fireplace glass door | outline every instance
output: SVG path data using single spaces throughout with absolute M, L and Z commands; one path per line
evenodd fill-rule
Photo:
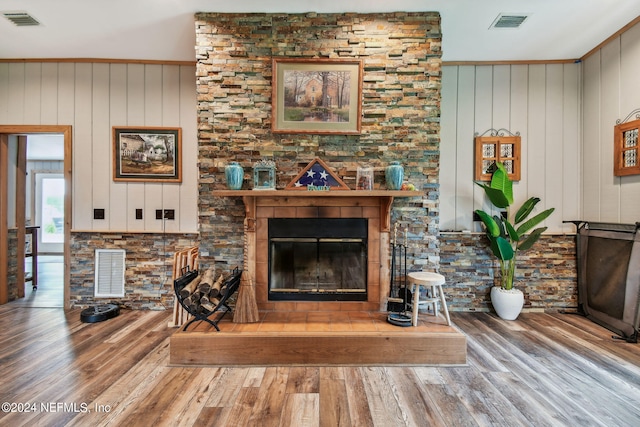
M 305 220 L 296 224 L 299 220 L 291 219 L 284 229 L 278 226 L 270 227 L 269 252 L 269 300 L 332 301 L 367 301 L 367 254 L 366 221 L 353 229 L 347 224 L 336 222 L 345 220 L 335 219 L 326 223 L 326 219 Z M 365 236 L 358 236 L 359 231 L 364 230 Z

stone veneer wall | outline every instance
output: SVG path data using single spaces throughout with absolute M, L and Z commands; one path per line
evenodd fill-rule
M 438 195 L 441 52 L 440 17 L 438 13 L 411 13 L 347 14 L 240 14 L 200 13 L 196 15 L 196 40 L 198 109 L 200 250 L 202 264 L 242 265 L 244 208 L 240 198 L 213 197 L 210 191 L 224 189 L 224 167 L 231 161 L 239 161 L 245 169 L 244 189 L 252 189 L 252 164 L 263 158 L 275 161 L 277 169 L 277 189 L 283 189 L 313 158 L 320 157 L 353 189 L 358 165 L 369 164 L 375 168 L 375 188 L 384 188 L 383 170 L 391 161 L 398 160 L 404 164 L 406 177 L 426 195 L 415 199 L 395 200 L 392 214 L 392 221 L 409 230 L 409 267 L 415 269 L 438 268 Z M 362 129 L 360 135 L 275 134 L 271 132 L 271 100 L 272 58 L 354 58 L 363 60 Z
M 516 272 L 516 286 L 525 293 L 525 309 L 551 311 L 567 310 L 574 312 L 577 308 L 577 282 L 576 239 L 575 235 L 545 235 L 528 251 L 520 254 Z M 454 311 L 491 311 L 490 290 L 493 285 L 498 283 L 499 270 L 495 259 L 488 246 L 488 241 L 483 233 L 472 233 L 449 232 L 440 234 L 440 273 L 446 276 L 447 280 L 445 291 L 449 308 Z
M 132 233 L 72 232 L 70 246 L 71 255 L 70 302 L 72 307 L 80 307 L 100 303 L 112 302 L 127 308 L 160 310 L 173 307 L 174 297 L 172 277 L 174 252 L 197 245 L 198 234 L 186 234 Z M 122 249 L 126 250 L 125 263 L 125 298 L 102 298 L 96 299 L 94 295 L 95 249 Z

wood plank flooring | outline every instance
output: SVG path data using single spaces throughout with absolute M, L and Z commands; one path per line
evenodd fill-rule
M 37 291 L 33 291 L 32 282 L 25 282 L 25 296 L 12 302 L 13 305 L 18 305 L 23 307 L 60 308 L 64 307 L 64 265 L 63 256 L 59 255 L 40 255 L 38 258 L 38 287 Z M 25 270 L 31 272 L 31 266 L 32 258 L 27 258 Z
M 84 324 L 79 321 L 80 310 L 17 307 L 9 304 L 0 307 L 0 399 L 17 412 L 0 412 L 0 425 L 85 426 L 125 425 L 130 426 L 524 426 L 640 426 L 640 345 L 612 339 L 609 331 L 578 315 L 525 313 L 515 322 L 503 321 L 488 313 L 452 313 L 452 320 L 468 337 L 468 365 L 452 367 L 391 367 L 387 366 L 309 367 L 169 367 L 169 339 L 174 330 L 166 327 L 172 312 L 122 311 L 122 315 L 102 323 Z

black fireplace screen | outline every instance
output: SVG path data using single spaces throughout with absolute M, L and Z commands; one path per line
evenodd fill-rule
M 580 311 L 593 321 L 619 334 L 629 341 L 637 342 L 640 319 L 640 233 L 638 233 L 638 224 L 634 225 L 575 221 L 578 231 L 577 251 L 578 259 L 578 299 Z
M 367 301 L 367 219 L 347 219 L 305 218 L 303 219 L 269 219 L 269 300 L 328 301 Z

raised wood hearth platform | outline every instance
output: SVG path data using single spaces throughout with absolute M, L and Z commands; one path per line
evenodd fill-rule
M 237 324 L 226 318 L 220 322 L 220 333 L 204 322 L 191 326 L 186 332 L 179 330 L 172 335 L 170 342 L 170 365 L 266 366 L 305 365 L 309 366 L 384 365 L 455 365 L 466 364 L 466 336 L 453 326 L 447 326 L 443 318 L 421 313 L 417 327 L 397 327 L 386 322 L 387 312 L 290 312 L 262 311 L 259 323 Z

